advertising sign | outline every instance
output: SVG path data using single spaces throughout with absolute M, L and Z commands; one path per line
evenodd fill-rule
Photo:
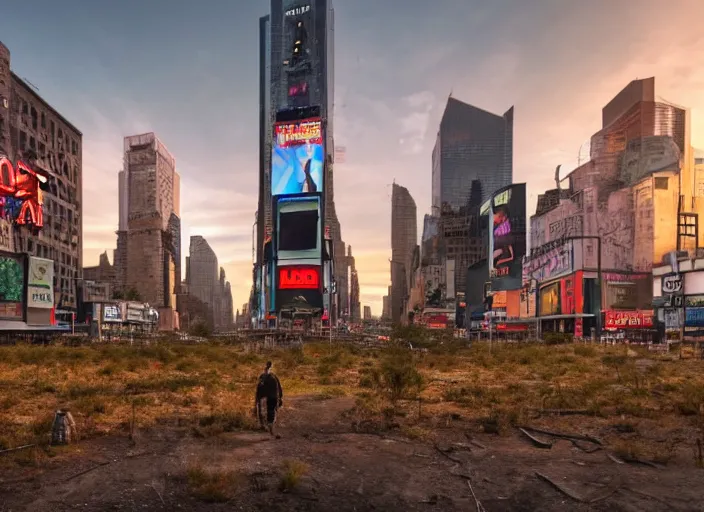
M 122 312 L 120 304 L 103 304 L 103 321 L 108 323 L 113 322 L 122 322 Z
M 320 267 L 314 266 L 286 266 L 284 267 L 279 267 L 279 274 L 278 285 L 279 289 L 320 289 Z
M 25 293 L 25 263 L 23 258 L 18 255 L 6 253 L 0 253 L 0 319 L 9 320 L 23 320 L 23 308 Z
M 143 304 L 127 304 L 126 316 L 126 320 L 132 322 L 141 322 L 145 321 L 145 310 Z
M 683 288 L 683 283 L 682 276 L 678 274 L 670 274 L 662 277 L 661 284 L 661 290 L 663 295 L 667 294 L 671 294 L 680 293 Z
M 54 307 L 54 292 L 53 288 L 54 268 L 54 264 L 53 260 L 34 257 L 29 257 L 29 267 L 27 293 L 27 306 L 34 308 L 50 309 Z
M 14 166 L 7 156 L 0 154 L 0 197 L 2 197 L 2 207 L 0 211 L 1 217 L 15 222 L 19 225 L 30 225 L 37 229 L 43 228 L 43 193 L 41 187 L 47 185 L 48 177 L 44 171 L 37 171 L 22 160 L 18 160 Z
M 605 313 L 605 322 L 604 326 L 606 330 L 627 329 L 648 329 L 653 327 L 653 311 L 619 311 L 607 310 Z
M 504 188 L 494 193 L 490 201 L 491 214 L 493 219 L 489 239 L 489 256 L 491 281 L 493 290 L 512 290 L 521 288 L 522 270 L 522 261 L 526 251 L 526 191 L 525 184 L 516 184 Z
M 550 242 L 532 251 L 530 257 L 525 259 L 523 266 L 523 282 L 528 282 L 532 279 L 539 281 L 544 281 L 573 272 L 573 244 L 571 239 L 562 243 L 556 243 Z
M 320 117 L 296 121 L 277 122 L 274 126 L 274 137 L 272 151 L 272 168 L 271 172 L 272 186 L 272 195 L 296 194 L 305 193 L 323 192 L 324 152 L 322 122 Z
M 539 296 L 539 306 L 540 316 L 547 316 L 559 314 L 560 310 L 560 302 L 559 283 L 553 283 L 540 289 Z

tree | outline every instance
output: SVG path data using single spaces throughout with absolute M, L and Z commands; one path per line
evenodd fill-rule
M 113 300 L 122 300 L 124 299 L 124 295 L 122 291 L 118 290 L 117 290 L 113 292 L 112 297 Z
M 203 321 L 198 321 L 191 326 L 190 330 L 190 334 L 197 337 L 208 338 L 212 334 L 210 329 L 208 325 Z

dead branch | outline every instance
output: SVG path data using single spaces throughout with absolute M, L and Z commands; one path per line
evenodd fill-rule
M 585 447 L 580 444 L 580 441 L 572 439 L 571 442 L 575 447 L 584 452 L 590 454 L 603 449 L 601 446 L 589 447 L 590 448 Z
M 474 498 L 475 502 L 476 510 L 478 512 L 486 512 L 486 510 L 478 499 L 472 487 L 471 482 L 468 478 L 467 480 L 466 480 L 473 498 Z
M 527 426 L 522 426 L 523 429 L 533 432 L 537 433 L 565 439 L 570 440 L 585 441 L 593 443 L 603 447 L 603 443 L 595 437 L 587 435 L 579 435 L 564 433 L 555 432 Z
M 625 462 L 614 455 L 609 453 L 607 453 L 608 458 L 612 460 L 614 462 L 618 464 L 625 464 Z
M 556 482 L 547 476 L 541 473 L 536 471 L 536 476 L 553 486 L 556 489 L 565 495 L 581 503 L 587 502 L 580 496 L 576 493 L 570 489 Z
M 27 444 L 29 445 L 25 445 L 13 448 L 2 450 L 0 450 L 0 455 L 18 451 L 36 446 L 36 444 Z
M 461 464 L 464 462 L 459 459 L 450 455 L 450 454 L 443 450 L 435 443 L 434 446 L 436 450 L 437 451 L 444 456 L 453 462 L 458 463 L 456 464 Z
M 166 506 L 166 504 L 161 494 L 156 488 L 153 484 L 149 486 L 155 491 L 155 492 L 159 498 L 162 503 L 163 506 Z
M 105 461 L 80 472 L 77 473 L 69 477 L 64 481 L 67 482 L 94 470 L 103 466 L 110 464 L 110 461 Z
M 529 438 L 533 444 L 537 447 L 544 449 L 551 449 L 554 444 L 547 442 L 543 441 L 535 437 L 528 432 L 524 428 L 519 428 L 519 431 Z

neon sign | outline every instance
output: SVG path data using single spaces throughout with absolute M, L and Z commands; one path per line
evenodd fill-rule
M 13 220 L 19 225 L 31 225 L 37 228 L 43 227 L 43 195 L 40 185 L 48 182 L 47 176 L 32 169 L 25 162 L 18 160 L 15 167 L 6 156 L 0 156 L 0 216 Z M 19 212 L 14 210 L 19 203 Z
M 318 267 L 306 266 L 290 266 L 279 268 L 279 289 L 319 289 L 320 283 L 319 271 Z
M 279 147 L 287 147 L 295 145 L 312 144 L 322 144 L 322 125 L 321 120 L 317 119 L 303 122 L 281 123 L 275 125 L 275 135 Z

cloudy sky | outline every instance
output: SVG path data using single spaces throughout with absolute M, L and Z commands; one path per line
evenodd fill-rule
M 389 280 L 390 232 L 390 185 L 394 180 L 408 188 L 418 204 L 419 223 L 429 208 L 431 151 L 448 94 L 498 114 L 515 105 L 514 180 L 528 182 L 531 210 L 537 193 L 551 186 L 555 165 L 574 167 L 581 144 L 600 127 L 601 107 L 632 79 L 656 76 L 656 95 L 691 109 L 693 145 L 704 148 L 704 33 L 700 28 L 704 13 L 704 1 L 692 0 L 336 0 L 335 143 L 346 147 L 346 162 L 335 167 L 336 204 L 345 241 L 354 247 L 364 303 L 378 315 Z M 41 95 L 84 132 L 84 264 L 95 264 L 101 251 L 114 249 L 117 223 L 117 173 L 122 167 L 122 137 L 154 130 L 175 156 L 182 183 L 183 240 L 186 247 L 192 233 L 207 237 L 232 283 L 236 308 L 246 301 L 251 284 L 252 228 L 257 202 L 258 142 L 258 17 L 268 12 L 268 0 L 123 0 L 112 2 L 89 0 L 17 0 L 5 2 L 0 15 L 0 39 L 12 52 L 12 70 L 38 87 Z

